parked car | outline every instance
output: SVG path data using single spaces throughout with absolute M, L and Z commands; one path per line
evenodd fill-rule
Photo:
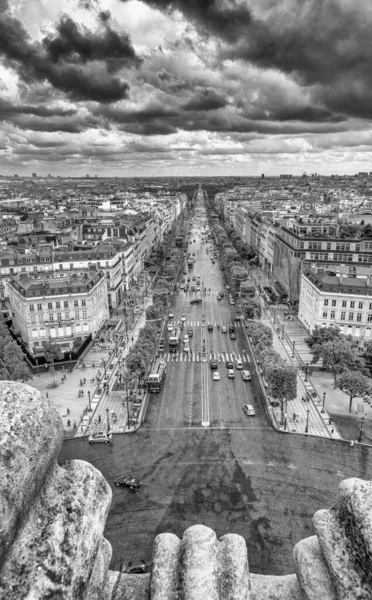
M 214 371 L 213 376 L 213 381 L 220 381 L 220 375 L 218 371 Z
M 112 439 L 112 434 L 105 431 L 98 431 L 89 436 L 88 440 L 90 444 L 97 443 L 111 443 Z
M 120 486 L 127 487 L 132 490 L 139 489 L 140 487 L 140 481 L 131 475 L 125 475 L 115 478 L 114 482 L 115 486 L 120 487 Z
M 243 370 L 242 372 L 242 376 L 244 381 L 250 381 L 251 379 L 251 374 L 249 370 Z
M 119 570 L 123 573 L 137 574 L 141 574 L 146 572 L 146 564 L 144 560 L 140 559 L 141 560 L 134 561 L 130 561 L 122 564 Z
M 251 416 L 255 416 L 255 410 L 253 406 L 249 404 L 244 404 L 243 407 L 243 411 L 244 411 L 246 415 Z
M 271 405 L 274 406 L 279 406 L 279 400 L 270 396 L 268 396 L 268 399 Z

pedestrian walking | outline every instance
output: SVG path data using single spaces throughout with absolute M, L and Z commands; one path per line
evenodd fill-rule
M 46 397 L 48 400 L 49 396 L 49 394 L 47 391 L 46 393 Z
M 131 339 L 133 345 L 134 342 L 134 337 L 132 335 Z
M 71 421 L 69 420 L 67 420 L 67 427 L 70 427 L 71 425 Z
M 68 407 L 66 411 L 68 415 L 70 414 L 70 410 Z
M 98 418 L 98 423 L 101 423 L 101 415 L 99 415 Z
M 296 413 L 293 413 L 293 421 L 296 421 Z
M 333 435 L 334 431 L 334 430 L 333 426 L 331 430 L 331 435 Z
M 82 379 L 80 379 L 80 384 L 81 388 L 83 384 L 82 382 Z
M 83 384 L 86 384 L 86 378 L 83 379 Z

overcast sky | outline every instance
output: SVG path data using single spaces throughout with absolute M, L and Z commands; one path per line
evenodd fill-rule
M 0 173 L 127 176 L 144 175 L 248 175 L 314 172 L 325 174 L 371 171 L 372 63 L 372 3 L 367 0 L 151 0 L 0 0 Z

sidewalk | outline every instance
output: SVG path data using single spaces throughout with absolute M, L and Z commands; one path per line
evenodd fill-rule
M 70 373 L 66 371 L 56 371 L 54 378 L 58 386 L 53 388 L 53 376 L 49 373 L 43 373 L 34 376 L 30 384 L 44 394 L 48 394 L 62 418 L 65 433 L 65 437 L 70 437 L 86 435 L 105 427 L 107 422 L 107 408 L 109 413 L 111 431 L 124 431 L 127 420 L 127 414 L 126 403 L 123 404 L 123 392 L 111 392 L 103 394 L 102 377 L 104 370 L 102 360 L 106 361 L 107 375 L 106 380 L 112 379 L 110 389 L 114 383 L 114 371 L 120 358 L 126 357 L 132 345 L 136 340 L 140 330 L 146 323 L 145 310 L 152 300 L 149 296 L 142 312 L 138 317 L 133 329 L 128 332 L 127 338 L 123 337 L 118 346 L 118 356 L 114 357 L 112 351 L 116 343 L 107 340 L 104 344 L 106 348 L 90 348 L 80 365 Z M 92 412 L 88 411 L 89 406 L 88 391 L 90 395 Z M 81 387 L 79 382 L 85 378 L 87 382 Z M 112 412 L 116 413 L 116 424 L 112 419 Z M 79 390 L 83 390 L 85 395 L 78 397 Z M 66 375 L 66 380 L 62 383 L 62 375 Z M 101 382 L 97 375 L 101 371 Z M 98 424 L 93 425 L 96 419 Z M 82 368 L 83 362 L 86 368 Z M 101 416 L 101 423 L 98 422 Z M 94 378 L 94 382 L 90 381 Z
M 314 423 L 314 417 L 319 427 L 319 417 L 321 418 L 323 429 L 329 437 L 349 440 L 358 438 L 364 416 L 363 440 L 367 443 L 372 443 L 372 408 L 364 403 L 362 399 L 354 398 L 351 413 L 349 413 L 349 398 L 347 394 L 333 387 L 333 377 L 327 372 L 321 369 L 321 362 L 312 365 L 312 356 L 307 345 L 304 340 L 309 335 L 306 329 L 296 316 L 291 316 L 291 320 L 287 319 L 284 313 L 290 312 L 288 306 L 283 304 L 275 306 L 269 305 L 263 309 L 263 321 L 273 329 L 274 347 L 284 358 L 299 368 L 309 364 L 307 382 L 305 382 L 305 372 L 301 370 L 298 376 L 298 388 L 302 396 L 305 391 L 316 392 L 316 397 L 309 403 L 303 403 L 306 412 L 306 404 L 311 404 L 309 418 L 309 434 L 310 432 L 310 422 Z M 272 286 L 275 290 L 275 285 L 264 271 L 258 267 L 256 267 L 254 276 L 258 284 Z M 326 412 L 322 413 L 323 399 Z M 333 418 L 333 423 L 329 425 L 328 418 Z M 334 434 L 330 433 L 334 427 Z M 291 411 L 297 412 L 298 408 Z

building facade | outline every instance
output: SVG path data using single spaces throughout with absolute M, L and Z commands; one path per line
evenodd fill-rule
M 79 274 L 75 273 L 62 277 L 46 279 L 37 279 L 30 277 L 25 273 L 12 277 L 8 283 L 10 307 L 12 311 L 14 328 L 19 331 L 30 353 L 35 355 L 42 354 L 43 342 L 56 342 L 64 353 L 73 349 L 75 339 L 82 341 L 90 335 L 94 338 L 104 322 L 109 316 L 109 310 L 107 296 L 107 285 L 105 273 L 92 269 Z
M 320 268 L 309 268 L 301 275 L 301 291 L 299 301 L 298 318 L 311 333 L 316 325 L 321 326 L 337 325 L 345 335 L 351 335 L 360 348 L 365 346 L 372 337 L 372 267 L 352 267 L 348 265 L 339 265 L 336 272 L 330 272 Z

